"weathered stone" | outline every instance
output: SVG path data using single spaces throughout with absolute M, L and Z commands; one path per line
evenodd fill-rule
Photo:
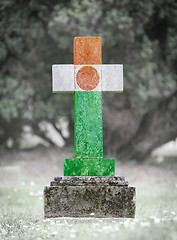
M 114 159 L 96 158 L 88 158 L 78 159 L 74 158 L 76 159 L 65 159 L 64 162 L 64 176 L 114 176 L 115 174 L 115 161 Z M 95 141 L 95 145 L 97 144 Z M 82 141 L 81 138 L 80 141 Z
M 50 186 L 71 186 L 82 186 L 93 185 L 97 185 L 112 186 L 128 186 L 128 182 L 127 181 L 126 182 L 124 177 L 120 177 L 112 176 L 106 177 L 98 176 L 94 177 L 89 176 L 79 177 L 72 176 L 72 177 L 65 176 L 63 177 L 55 177 L 53 182 L 52 180 L 51 184 L 50 182 Z
M 51 182 L 51 186 L 46 186 L 44 190 L 44 211 L 45 217 L 101 217 L 106 218 L 113 217 L 118 218 L 122 217 L 127 218 L 133 218 L 135 215 L 135 187 L 129 187 L 127 181 L 125 181 L 123 177 L 59 177 L 54 180 L 56 181 Z

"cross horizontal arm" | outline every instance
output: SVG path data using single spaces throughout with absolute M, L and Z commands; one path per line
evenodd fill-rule
M 107 92 L 107 91 L 114 92 L 123 92 L 123 65 L 119 64 L 103 64 L 102 67 L 102 91 Z
M 76 76 L 78 71 L 85 66 L 90 66 L 95 69 L 98 73 L 100 80 L 100 82 L 96 88 L 90 91 L 119 92 L 123 92 L 123 65 L 119 64 L 112 64 L 90 65 L 79 65 L 67 64 L 65 65 L 53 65 L 52 68 L 53 92 L 68 92 L 81 91 L 85 91 L 79 87 L 76 80 Z
M 74 65 L 72 64 L 58 64 L 56 65 L 52 65 L 52 90 L 54 93 L 57 92 L 74 92 Z

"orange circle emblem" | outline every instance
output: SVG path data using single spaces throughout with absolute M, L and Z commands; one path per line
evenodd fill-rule
M 99 74 L 98 72 L 94 67 L 90 66 L 85 66 L 81 68 L 77 73 L 76 77 L 76 81 L 79 87 L 84 90 L 89 91 L 94 89 L 98 86 L 100 77 L 99 78 Z

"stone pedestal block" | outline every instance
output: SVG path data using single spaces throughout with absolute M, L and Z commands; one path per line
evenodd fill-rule
M 82 159 L 65 159 L 64 162 L 64 176 L 114 176 L 115 174 L 115 161 L 114 159 L 96 158 L 86 159 L 88 158 L 84 158 Z
M 82 217 L 123 218 L 133 218 L 135 215 L 135 187 L 128 187 L 128 182 L 122 177 L 57 177 L 51 182 L 50 186 L 46 186 L 44 190 L 44 213 L 45 217 L 49 218 L 58 217 Z

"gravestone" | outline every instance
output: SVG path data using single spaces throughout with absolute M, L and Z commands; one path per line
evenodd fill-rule
M 102 111 L 102 92 L 123 92 L 123 66 L 118 64 L 108 65 L 102 64 L 101 45 L 101 38 L 97 37 L 76 37 L 74 40 L 74 64 L 58 65 L 53 65 L 52 69 L 53 81 L 53 92 L 74 92 L 74 108 L 75 158 L 64 160 L 64 177 L 55 177 L 50 186 L 46 186 L 44 190 L 44 217 L 135 217 L 135 187 L 128 187 L 128 183 L 123 177 L 115 176 L 115 160 L 111 158 L 103 158 L 103 134 Z

